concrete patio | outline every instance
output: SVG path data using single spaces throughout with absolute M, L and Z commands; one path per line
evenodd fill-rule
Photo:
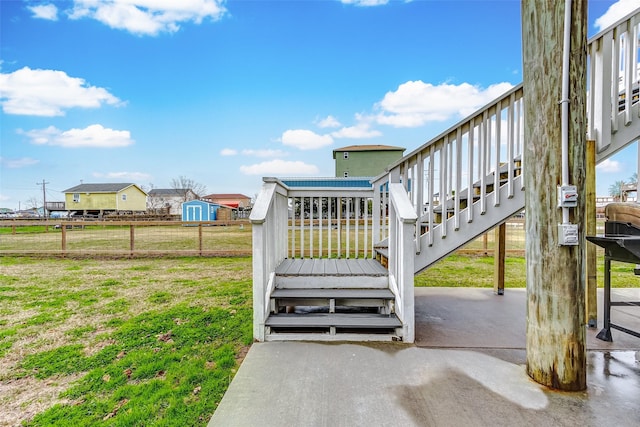
M 583 392 L 568 393 L 549 390 L 532 381 L 525 373 L 525 322 L 526 290 L 508 288 L 503 296 L 495 296 L 491 289 L 463 288 L 416 288 L 416 344 L 412 345 L 398 343 L 376 344 L 281 342 L 257 343 L 253 345 L 209 424 L 213 426 L 483 426 L 543 425 L 548 426 L 640 426 L 640 339 L 613 329 L 613 342 L 604 342 L 594 338 L 600 328 L 587 329 L 588 367 L 588 389 Z M 640 307 L 612 307 L 612 320 L 632 330 L 640 331 Z M 613 300 L 640 300 L 640 289 L 613 289 Z M 602 326 L 602 309 L 599 310 L 599 327 Z

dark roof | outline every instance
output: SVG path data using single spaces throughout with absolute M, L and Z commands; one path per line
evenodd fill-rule
M 192 190 L 188 189 L 175 189 L 171 188 L 167 189 L 162 189 L 154 188 L 156 189 L 151 189 L 148 193 L 149 196 L 168 196 L 181 197 L 185 194 Z
M 109 193 L 118 192 L 136 184 L 130 183 L 104 183 L 100 184 L 81 184 L 70 188 L 63 191 L 63 193 L 78 193 L 82 192 L 89 193 Z
M 340 148 L 334 149 L 333 152 L 356 151 L 405 151 L 406 149 L 402 147 L 383 145 L 353 145 L 347 146 Z

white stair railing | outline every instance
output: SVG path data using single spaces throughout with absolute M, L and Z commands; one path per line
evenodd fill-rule
M 402 183 L 419 218 L 416 225 L 416 272 L 421 270 L 524 208 L 523 181 L 521 173 L 523 146 L 523 86 L 519 85 L 390 166 L 385 173 L 373 180 L 376 197 L 383 208 L 375 211 L 374 230 L 376 241 L 387 241 L 390 231 L 383 226 L 387 221 L 387 194 L 389 183 Z M 588 41 L 588 138 L 595 139 L 598 147 L 597 162 L 601 161 L 640 137 L 640 106 L 639 97 L 640 67 L 639 58 L 640 8 Z
M 640 7 L 638 9 L 589 40 L 588 49 L 588 100 L 587 104 L 588 120 L 588 138 L 596 141 L 598 161 L 604 160 L 640 137 L 640 104 L 639 100 L 640 60 L 638 53 L 640 48 Z
M 401 184 L 392 182 L 389 187 L 389 227 L 390 231 L 388 264 L 390 284 L 392 290 L 396 296 L 396 313 L 403 325 L 403 341 L 409 343 L 414 341 L 415 333 L 414 326 L 415 322 L 414 303 L 414 257 L 415 253 L 414 238 L 414 233 L 417 216 L 409 199 Z
M 265 335 L 265 322 L 268 316 L 269 308 L 269 300 L 274 284 L 273 277 L 277 265 L 285 259 L 287 254 L 287 223 L 288 201 L 286 194 L 286 188 L 276 181 L 264 182 L 263 187 L 256 200 L 251 213 L 253 256 L 252 260 L 253 270 L 253 294 L 254 338 L 260 341 L 264 341 Z
M 467 228 L 465 225 L 477 220 L 479 215 L 490 217 L 496 222 L 503 220 L 502 213 L 493 208 L 505 203 L 523 191 L 520 175 L 523 135 L 522 84 L 509 91 L 493 102 L 408 155 L 388 169 L 388 173 L 373 180 L 374 188 L 380 193 L 379 198 L 384 201 L 388 183 L 402 183 L 407 192 L 417 216 L 416 235 L 423 237 L 416 240 L 416 251 L 421 252 L 441 239 Z M 375 222 L 386 223 L 385 213 L 387 209 L 382 209 Z M 386 238 L 383 227 L 375 227 L 381 238 Z M 507 191 L 492 191 L 503 186 Z M 416 264 L 417 270 L 425 267 Z M 476 209 L 466 209 L 474 204 Z

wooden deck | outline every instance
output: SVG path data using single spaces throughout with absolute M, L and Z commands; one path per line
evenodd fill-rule
M 285 259 L 276 269 L 275 273 L 279 276 L 388 276 L 388 270 L 383 267 L 377 260 L 371 259 L 332 259 L 320 258 L 314 259 L 312 258 L 296 259 Z

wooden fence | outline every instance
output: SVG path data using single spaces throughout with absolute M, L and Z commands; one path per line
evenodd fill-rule
M 184 222 L 178 221 L 0 221 L 0 254 L 83 256 L 105 255 L 118 256 L 165 256 L 169 255 L 190 256 L 251 256 L 251 223 L 244 221 Z
M 161 221 L 68 221 L 0 220 L 0 255 L 27 255 L 98 256 L 103 255 L 114 256 L 252 256 L 251 223 L 246 220 L 201 222 Z M 506 224 L 506 253 L 510 256 L 524 256 L 525 244 L 524 218 L 512 218 Z M 456 252 L 481 256 L 494 254 L 495 242 L 495 233 L 492 231 L 479 237 Z M 599 222 L 598 234 L 604 232 L 603 223 Z

